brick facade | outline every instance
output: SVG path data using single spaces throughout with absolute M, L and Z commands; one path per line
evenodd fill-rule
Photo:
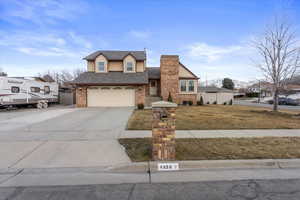
M 77 87 L 76 90 L 76 106 L 79 107 L 87 107 L 87 87 Z
M 152 159 L 155 160 L 175 160 L 175 117 L 176 103 L 174 107 L 155 107 L 152 103 L 153 107 L 152 109 L 153 114 L 152 127 Z M 166 104 L 174 104 L 169 102 Z M 159 103 L 161 102 L 156 102 Z M 167 102 L 162 102 L 165 103 Z
M 140 104 L 144 104 L 145 105 L 146 88 L 146 86 L 137 86 L 136 90 L 135 91 L 135 103 L 136 105 Z
M 183 101 L 192 101 L 194 106 L 195 105 L 197 104 L 197 94 L 179 94 L 178 97 L 178 102 L 179 104 L 183 104 Z
M 161 95 L 162 99 L 166 101 L 168 99 L 169 93 L 171 94 L 173 102 L 178 103 L 179 79 L 179 57 L 176 55 L 162 55 L 160 61 L 161 83 L 160 81 L 161 87 Z

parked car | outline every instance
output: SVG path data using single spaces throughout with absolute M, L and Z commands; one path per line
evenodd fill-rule
M 300 104 L 300 99 L 296 99 L 288 98 L 286 100 L 286 105 L 288 105 L 299 106 Z
M 278 100 L 278 104 L 281 105 L 286 105 L 287 103 L 287 98 L 285 97 L 279 97 Z M 269 104 L 273 104 L 274 102 L 273 98 L 272 100 L 269 100 L 268 102 Z

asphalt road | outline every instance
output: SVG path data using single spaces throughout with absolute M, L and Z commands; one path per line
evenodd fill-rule
M 273 106 L 274 105 L 262 103 L 253 103 L 248 101 L 242 100 L 236 100 L 235 99 L 234 104 L 241 105 L 250 106 L 259 107 L 272 108 Z M 280 109 L 289 110 L 300 111 L 300 106 L 295 106 L 283 105 L 279 105 L 278 108 Z
M 146 184 L 126 184 L 104 185 L 67 186 L 39 187 L 20 187 L 0 188 L 0 200 L 85 200 L 120 200 L 169 200 L 183 199 L 186 200 L 266 200 L 300 200 L 300 179 L 286 180 L 276 180 L 261 180 L 239 181 L 196 182 L 192 183 L 168 183 Z

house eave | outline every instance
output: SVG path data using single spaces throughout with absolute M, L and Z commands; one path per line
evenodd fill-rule
M 73 85 L 80 86 L 135 86 L 146 85 L 149 83 L 72 83 Z

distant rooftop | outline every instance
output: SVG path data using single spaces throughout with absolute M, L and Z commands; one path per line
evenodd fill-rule
M 215 86 L 208 86 L 206 87 L 198 87 L 198 91 L 201 92 L 215 93 L 222 92 L 229 93 L 233 93 L 233 90 L 231 90 L 224 88 L 219 88 Z
M 147 67 L 146 69 L 148 72 L 149 79 L 160 79 L 160 68 L 158 67 Z

